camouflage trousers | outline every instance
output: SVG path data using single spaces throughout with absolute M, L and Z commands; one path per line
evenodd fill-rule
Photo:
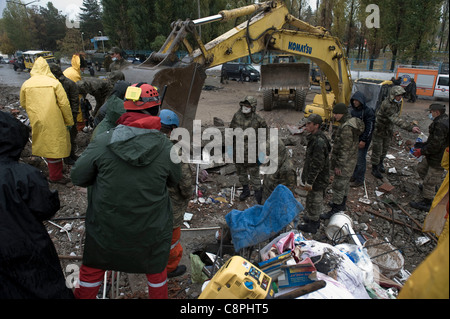
M 243 185 L 249 185 L 254 189 L 252 190 L 256 190 L 261 188 L 261 180 L 259 171 L 259 167 L 256 163 L 254 164 L 246 164 L 236 163 L 235 165 L 238 177 L 239 177 L 239 182 Z M 249 177 L 250 175 L 250 179 L 249 181 Z
M 391 136 L 386 137 L 378 135 L 373 135 L 372 146 L 371 164 L 373 165 L 377 165 L 381 163 L 384 159 L 385 158 L 391 142 Z
M 312 221 L 319 221 L 320 215 L 322 213 L 323 209 L 324 195 L 325 197 L 325 190 L 319 190 L 315 191 L 309 191 L 306 198 L 305 207 L 305 214 L 308 219 Z
M 436 188 L 440 187 L 443 179 L 443 174 L 444 170 L 442 167 L 438 168 L 430 167 L 425 157 L 423 157 L 422 161 L 417 165 L 416 170 L 420 177 L 423 181 L 423 188 L 422 192 L 424 198 L 432 200 L 436 193 Z
M 341 176 L 335 175 L 332 184 L 332 189 L 333 193 L 332 198 L 332 203 L 340 205 L 343 201 L 345 196 L 347 196 L 349 190 L 350 180 L 351 176 Z

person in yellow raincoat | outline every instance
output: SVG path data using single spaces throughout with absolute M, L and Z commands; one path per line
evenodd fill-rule
M 70 104 L 62 84 L 54 77 L 46 60 L 40 57 L 36 61 L 30 73 L 30 79 L 26 80 L 23 84 L 20 91 L 20 104 L 27 112 L 32 130 L 32 154 L 46 159 L 49 171 L 49 178 L 51 182 L 63 183 L 67 183 L 69 180 L 63 176 L 63 159 L 70 155 L 71 146 L 69 128 L 74 125 Z
M 399 294 L 398 299 L 449 299 L 449 223 L 448 219 L 449 209 L 449 147 L 447 147 L 442 158 L 441 165 L 447 172 L 445 179 L 433 200 L 430 211 L 425 220 L 423 228 L 423 232 L 432 232 L 439 237 L 438 244 L 431 254 L 419 265 L 408 279 Z
M 79 54 L 74 54 L 72 57 L 71 63 L 71 67 L 69 67 L 63 72 L 64 76 L 65 76 L 76 83 L 82 79 L 81 74 L 81 73 L 84 69 L 86 67 L 86 63 L 83 57 Z M 81 110 L 81 106 L 80 106 L 78 111 L 77 120 L 77 127 L 78 127 L 80 131 L 84 126 L 84 122 L 83 115 Z M 80 98 L 82 97 L 80 94 Z

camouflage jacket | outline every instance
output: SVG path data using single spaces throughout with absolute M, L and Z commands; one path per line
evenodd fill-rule
M 292 160 L 289 156 L 285 145 L 282 140 L 278 137 L 278 167 L 276 172 L 272 174 L 264 174 L 263 189 L 264 197 L 267 198 L 279 184 L 282 184 L 289 188 L 292 192 L 296 185 L 296 171 Z
M 338 128 L 335 135 L 331 159 L 331 170 L 337 168 L 341 170 L 341 176 L 352 176 L 358 157 L 358 151 L 359 137 L 364 131 L 365 127 L 364 122 L 360 119 L 347 114 L 345 114 L 340 121 L 342 123 Z
M 329 141 L 323 131 L 319 130 L 319 131 L 308 136 L 308 141 L 302 175 L 302 183 L 312 185 L 314 191 L 323 190 L 328 186 L 330 175 L 329 171 L 330 167 L 329 154 L 331 150 L 331 146 Z
M 403 129 L 411 131 L 413 127 L 413 124 L 407 122 L 400 118 L 401 104 L 393 102 L 393 98 L 392 93 L 388 98 L 383 101 L 380 107 L 376 112 L 375 127 L 373 134 L 384 137 L 390 137 L 393 133 L 394 125 L 398 126 Z
M 192 169 L 188 163 L 181 163 L 181 180 L 177 186 L 168 188 L 169 192 L 169 196 L 171 200 L 173 212 L 173 228 L 180 227 L 183 222 L 184 216 L 190 199 L 194 191 L 194 185 L 192 177 Z
M 268 127 L 266 121 L 260 116 L 253 112 L 247 115 L 243 113 L 239 109 L 239 111 L 235 113 L 230 124 L 230 128 L 236 129 L 237 128 L 241 128 L 244 132 L 248 128 L 254 128 L 256 135 L 256 141 L 258 141 L 258 128 L 263 128 L 267 129 Z M 248 153 L 249 149 L 248 140 L 245 136 L 244 143 L 244 163 L 248 163 Z M 236 154 L 236 143 L 233 143 L 234 148 L 233 149 L 234 154 Z M 257 152 L 257 144 L 255 144 L 255 152 Z M 255 154 L 255 158 L 257 158 L 256 153 Z
M 109 66 L 109 70 L 107 70 L 111 72 L 114 71 L 118 71 L 124 68 L 129 65 L 131 65 L 131 63 L 123 58 L 120 59 L 112 62 L 111 62 Z
M 445 150 L 449 145 L 449 119 L 448 115 L 444 113 L 433 120 L 429 127 L 429 136 L 427 140 L 424 144 L 422 148 L 421 152 L 426 158 L 429 165 L 436 168 L 441 168 L 441 161 Z

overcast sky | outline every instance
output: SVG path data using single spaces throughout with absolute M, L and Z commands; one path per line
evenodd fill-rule
M 75 18 L 80 11 L 79 8 L 82 7 L 83 0 L 50 0 L 57 9 L 61 11 L 64 16 L 68 14 L 71 19 Z M 49 0 L 41 0 L 35 2 L 29 5 L 37 5 L 45 7 Z M 0 0 L 0 16 L 3 12 L 3 10 L 6 6 L 6 0 Z M 311 6 L 315 11 L 316 0 L 309 0 Z M 34 1 L 32 0 L 22 0 L 22 3 L 26 4 Z M 10 0 L 15 1 L 19 2 L 19 0 Z

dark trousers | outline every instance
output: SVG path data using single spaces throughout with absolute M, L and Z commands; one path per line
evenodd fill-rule
M 365 178 L 366 166 L 366 160 L 367 154 L 370 144 L 371 141 L 368 141 L 363 149 L 358 149 L 358 158 L 356 166 L 352 177 L 355 181 L 356 182 L 364 182 Z

